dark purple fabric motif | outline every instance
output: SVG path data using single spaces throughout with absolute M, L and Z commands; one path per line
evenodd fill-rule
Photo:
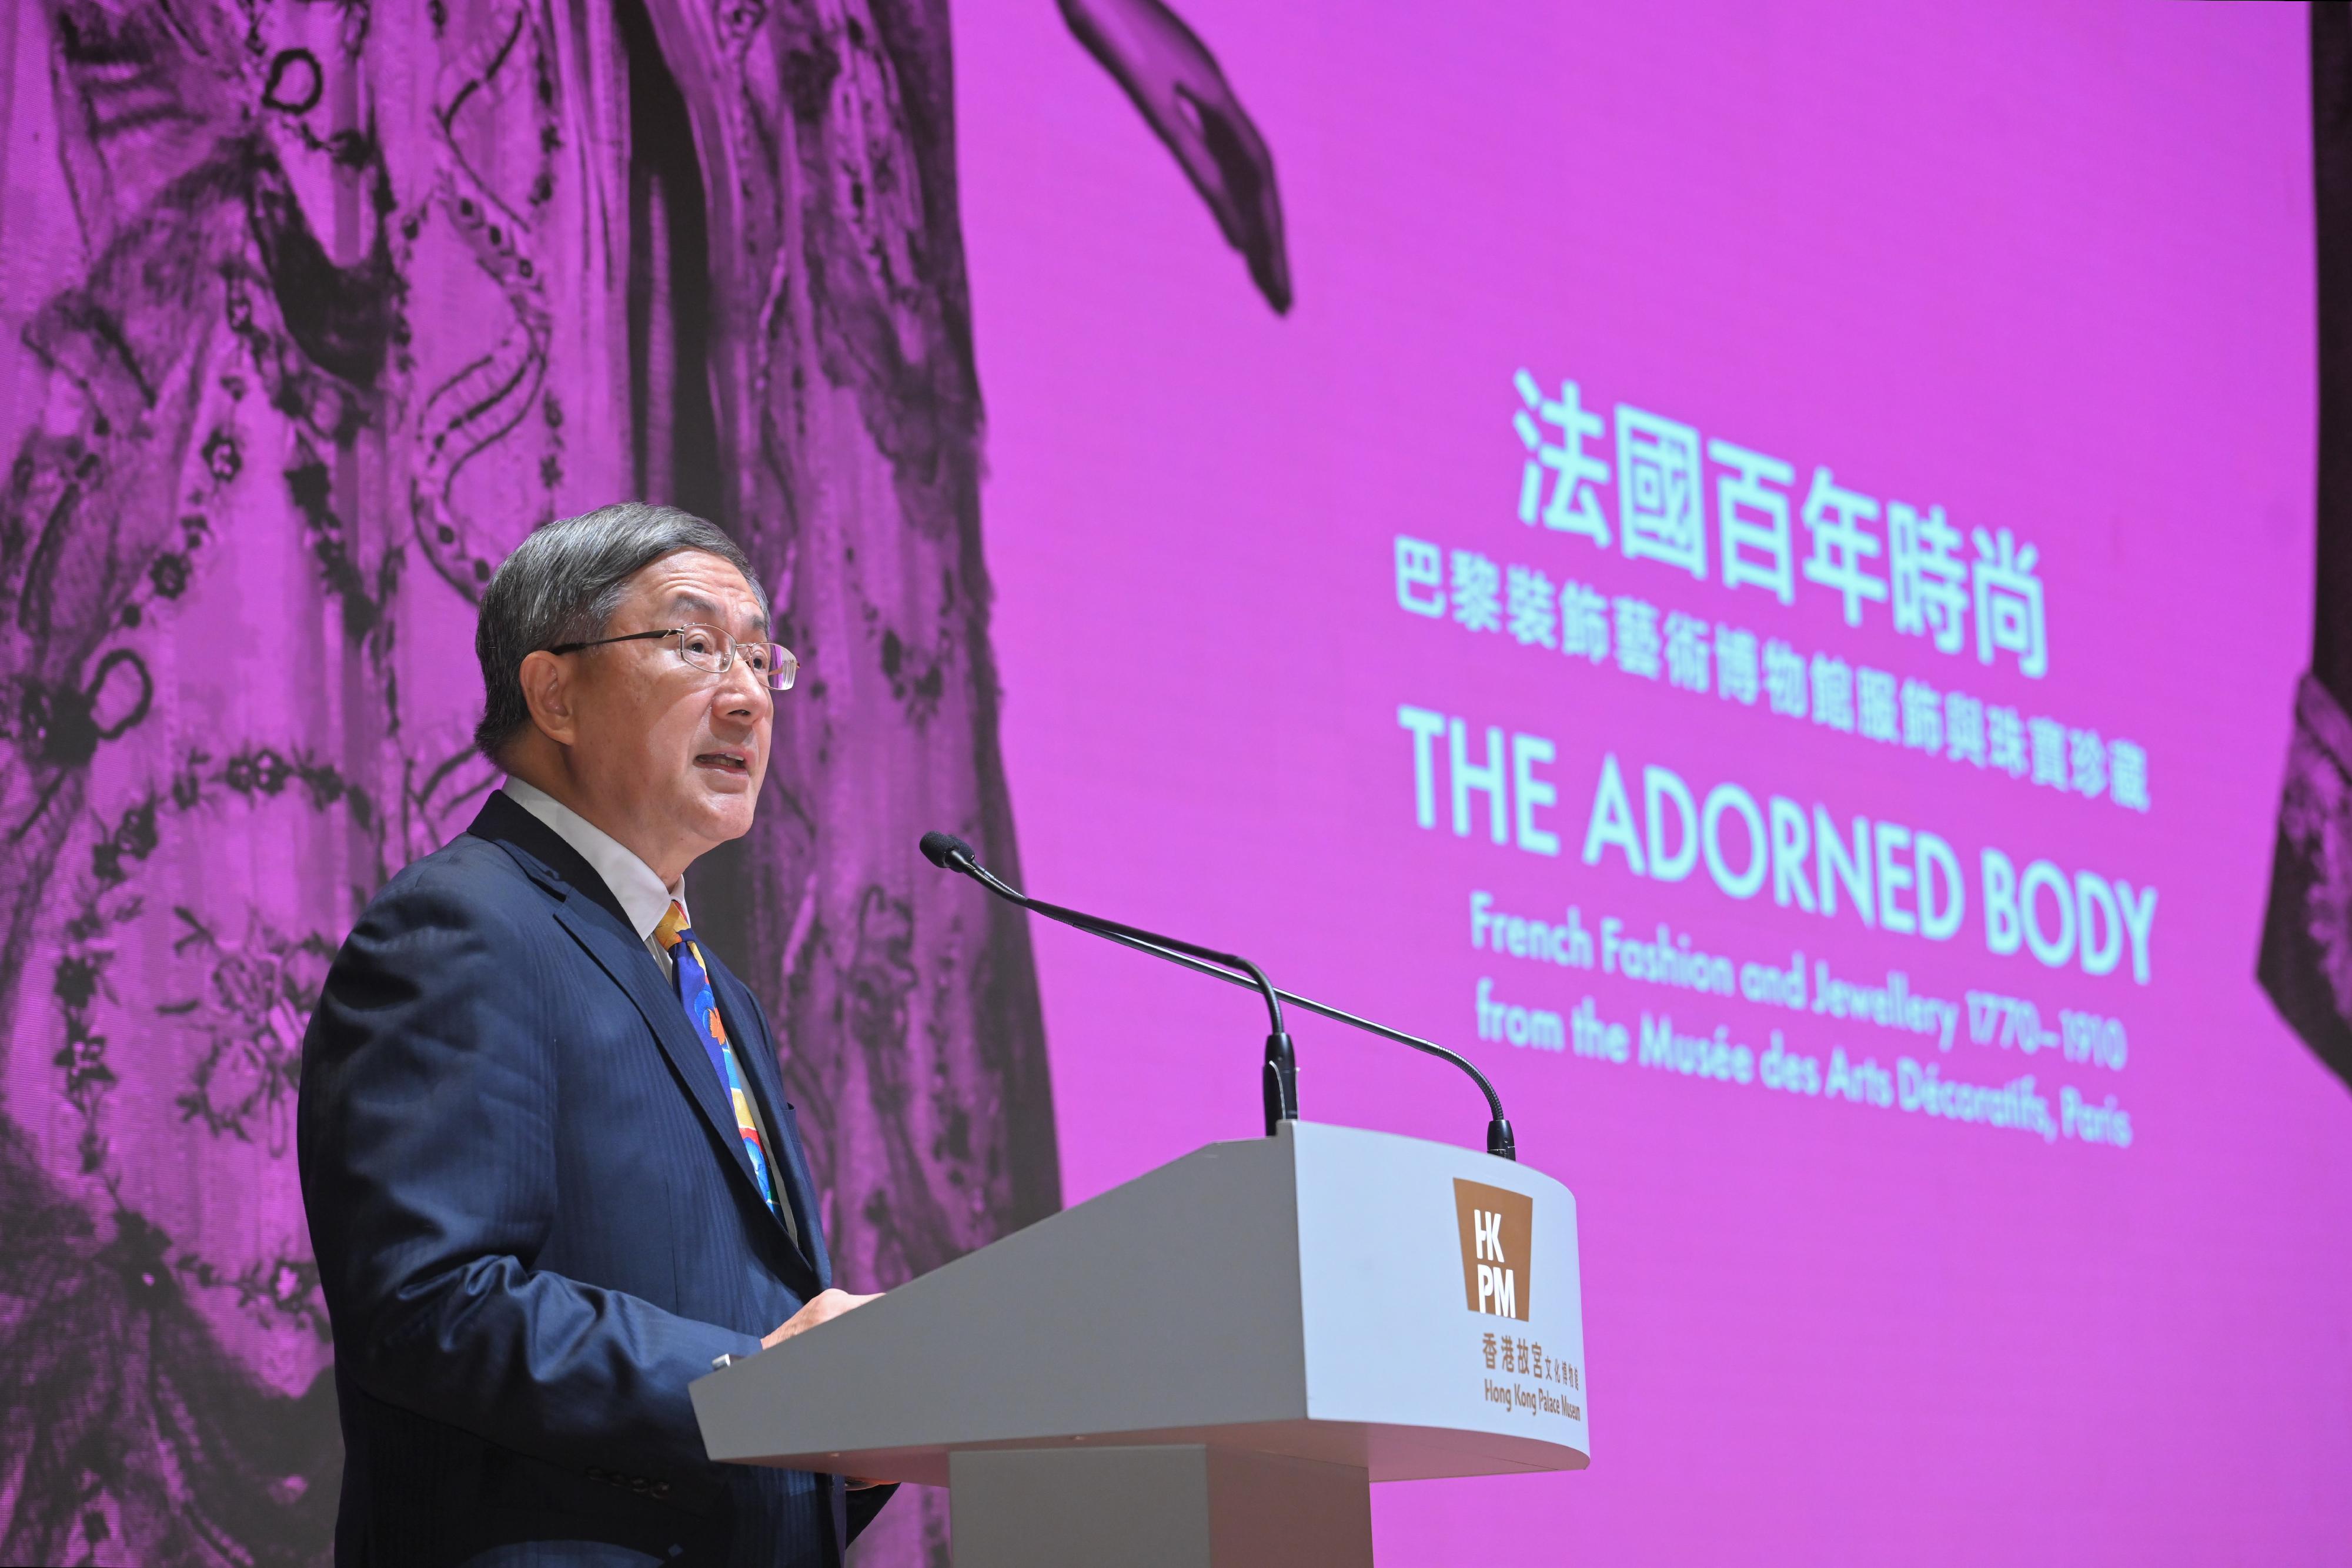
M 2352 1082 L 2352 721 L 2319 681 L 2307 674 L 2298 687 L 2294 737 L 2290 747 L 2279 814 L 2270 895 L 2257 975 L 2287 1022 L 2336 1073 Z
M 2293 732 L 2280 805 L 2269 896 L 2256 974 L 2285 1021 L 2337 1076 L 2352 1085 L 2352 725 L 2346 714 L 2352 698 L 2352 17 L 2341 5 L 2310 7 L 2319 360 L 2318 459 L 2312 661 L 2294 695 Z

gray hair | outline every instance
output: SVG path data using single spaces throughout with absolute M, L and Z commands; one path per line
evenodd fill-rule
M 496 570 L 481 595 L 476 641 L 485 689 L 485 706 L 473 737 L 478 749 L 495 763 L 502 747 L 531 720 L 520 679 L 520 665 L 530 652 L 601 636 L 622 602 L 629 580 L 647 564 L 679 551 L 702 551 L 727 560 L 741 572 L 765 614 L 770 610 L 767 593 L 742 549 L 717 526 L 676 507 L 625 501 L 541 526 L 530 534 Z

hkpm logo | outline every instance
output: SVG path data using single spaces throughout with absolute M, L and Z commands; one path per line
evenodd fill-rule
M 1528 1322 L 1530 1315 L 1532 1197 L 1458 1178 L 1454 1183 L 1462 1249 L 1466 1305 L 1475 1312 Z

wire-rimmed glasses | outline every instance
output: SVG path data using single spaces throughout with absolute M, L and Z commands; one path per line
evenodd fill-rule
M 687 625 L 551 646 L 546 652 L 562 654 L 606 644 L 635 641 L 677 638 L 679 656 L 691 667 L 715 674 L 727 674 L 740 653 L 772 691 L 784 691 L 793 688 L 799 666 L 796 657 L 783 644 L 764 641 L 740 643 L 722 629 L 692 622 Z

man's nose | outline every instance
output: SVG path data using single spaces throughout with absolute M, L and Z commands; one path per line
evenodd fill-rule
M 722 679 L 719 695 L 719 710 L 729 716 L 755 720 L 772 708 L 773 695 L 762 673 L 754 668 L 746 650 L 740 648 Z

